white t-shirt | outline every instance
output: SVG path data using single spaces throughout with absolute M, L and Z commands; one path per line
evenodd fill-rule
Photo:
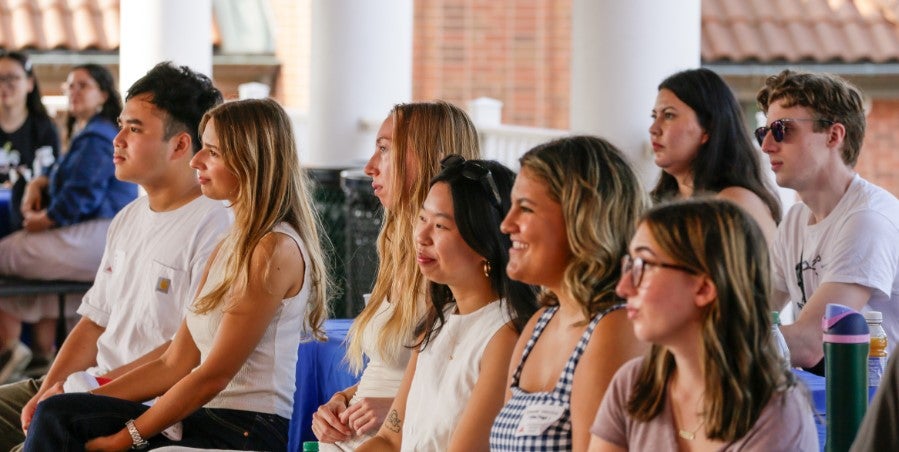
M 842 198 L 831 213 L 818 224 L 809 224 L 813 214 L 805 204 L 797 203 L 788 212 L 778 229 L 772 252 L 774 288 L 782 292 L 788 292 L 793 306 L 801 309 L 803 294 L 799 286 L 796 265 L 801 263 L 805 298 L 810 299 L 815 290 L 824 282 L 853 283 L 873 289 L 870 300 L 862 311 L 875 310 L 883 313 L 883 326 L 888 336 L 888 347 L 890 351 L 899 343 L 899 201 L 888 192 L 866 181 L 856 174 Z M 836 304 L 841 300 L 831 300 Z
M 204 406 L 208 408 L 221 408 L 275 414 L 290 420 L 292 414 L 296 375 L 297 352 L 300 341 L 306 336 L 304 329 L 307 305 L 313 284 L 310 262 L 304 257 L 308 255 L 305 245 L 291 226 L 281 222 L 273 230 L 290 236 L 299 247 L 305 261 L 304 282 L 300 291 L 295 296 L 283 299 L 259 342 L 227 386 Z M 186 315 L 186 324 L 200 353 L 200 363 L 205 362 L 213 347 L 223 316 L 223 310 L 229 301 L 225 300 L 222 304 L 207 313 L 197 314 L 190 308 Z M 226 256 L 219 253 L 212 264 L 201 292 L 205 294 L 216 288 L 222 280 Z
M 172 338 L 179 327 L 186 307 L 193 298 L 208 257 L 231 221 L 230 213 L 223 203 L 201 196 L 176 210 L 165 212 L 155 212 L 150 209 L 148 198 L 143 196 L 129 204 L 116 215 L 110 226 L 103 256 L 93 286 L 85 295 L 77 312 L 105 329 L 98 340 L 97 366 L 87 371 L 97 376 L 131 362 Z
M 414 377 L 407 397 L 401 451 L 446 451 L 456 426 L 469 400 L 480 373 L 481 362 L 485 349 L 497 331 L 510 320 L 506 312 L 505 299 L 489 304 L 471 313 L 463 315 L 453 313 L 456 304 L 450 304 L 447 308 L 446 322 L 437 335 L 418 355 Z

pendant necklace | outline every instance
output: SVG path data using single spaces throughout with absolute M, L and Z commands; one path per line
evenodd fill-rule
M 699 425 L 691 431 L 680 429 L 678 429 L 678 435 L 682 438 L 686 440 L 694 440 L 698 431 L 704 424 L 706 420 L 704 420 L 699 423 Z

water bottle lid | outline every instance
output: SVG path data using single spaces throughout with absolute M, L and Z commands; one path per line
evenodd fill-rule
M 826 304 L 825 316 L 822 320 L 822 327 L 824 331 L 824 342 L 835 343 L 868 343 L 870 338 L 868 325 L 863 316 L 856 311 L 846 306 L 833 303 Z
M 771 323 L 774 325 L 779 325 L 781 324 L 780 320 L 779 313 L 778 311 L 771 311 L 770 314 Z
M 869 322 L 878 322 L 882 323 L 883 317 L 882 313 L 878 311 L 868 311 L 863 313 L 865 320 Z
M 305 452 L 317 452 L 319 449 L 319 445 L 317 441 L 307 441 L 302 443 L 302 450 Z

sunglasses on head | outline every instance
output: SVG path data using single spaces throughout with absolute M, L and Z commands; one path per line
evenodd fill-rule
M 760 146 L 769 131 L 776 142 L 782 142 L 786 134 L 788 126 L 790 122 L 805 121 L 811 121 L 818 122 L 823 124 L 830 125 L 834 123 L 834 121 L 825 119 L 805 118 L 784 118 L 772 122 L 769 126 L 764 126 L 760 127 L 755 130 L 755 136 Z
M 497 186 L 490 170 L 485 166 L 478 162 L 472 161 L 468 161 L 460 155 L 456 154 L 451 154 L 441 160 L 440 164 L 443 173 L 450 171 L 456 171 L 467 179 L 479 182 L 488 194 L 492 195 L 490 201 L 498 210 L 502 211 L 501 204 L 501 200 Z

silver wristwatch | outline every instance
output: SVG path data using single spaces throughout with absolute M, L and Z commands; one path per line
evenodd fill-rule
M 134 419 L 126 421 L 125 425 L 132 439 L 132 450 L 143 450 L 149 446 L 149 442 L 142 437 L 137 429 L 134 424 Z

